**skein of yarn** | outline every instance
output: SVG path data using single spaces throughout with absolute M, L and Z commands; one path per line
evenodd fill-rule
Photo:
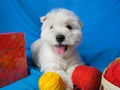
M 39 85 L 39 90 L 65 90 L 65 86 L 62 80 L 62 79 L 57 73 L 53 72 L 48 72 L 44 74 L 43 74 L 39 80 L 38 84 L 39 83 L 38 87 Z
M 99 90 L 100 85 L 101 83 L 101 79 L 102 73 L 96 68 L 89 66 L 83 65 L 79 65 L 81 66 L 77 66 L 73 72 L 72 77 L 73 85 L 74 83 L 75 87 L 80 89 L 81 90 Z

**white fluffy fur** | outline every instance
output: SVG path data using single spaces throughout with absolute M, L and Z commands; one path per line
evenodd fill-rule
M 82 63 L 79 57 L 74 50 L 76 46 L 80 43 L 82 34 L 81 31 L 82 24 L 77 16 L 72 12 L 68 10 L 64 9 L 54 9 L 45 16 L 40 18 L 43 24 L 41 30 L 42 28 L 41 34 L 41 38 L 35 41 L 32 45 L 33 59 L 37 66 L 41 68 L 41 71 L 48 72 L 50 71 L 58 73 L 62 78 L 64 82 L 67 86 L 66 90 L 67 89 L 70 90 L 70 87 L 72 90 L 73 86 L 71 78 L 72 73 L 74 69 L 77 65 L 84 64 Z M 55 49 L 55 45 L 56 45 L 60 44 L 56 41 L 56 35 L 59 35 L 57 34 L 61 34 L 65 36 L 65 40 L 61 43 L 64 45 L 67 45 L 68 47 L 64 55 L 60 55 L 56 53 Z M 66 26 L 68 25 L 72 26 L 72 29 L 70 31 Z

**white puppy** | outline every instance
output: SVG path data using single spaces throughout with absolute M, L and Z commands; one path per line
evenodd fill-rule
M 74 69 L 77 65 L 83 64 L 83 62 L 81 62 L 78 56 L 75 52 L 74 50 L 76 46 L 80 43 L 82 34 L 81 31 L 82 24 L 77 16 L 72 12 L 68 10 L 64 9 L 54 9 L 45 16 L 40 18 L 42 23 L 43 23 L 42 28 L 41 35 L 40 39 L 39 39 L 32 44 L 32 49 L 34 62 L 38 65 L 37 66 L 41 68 L 41 71 L 47 72 L 51 72 L 50 71 L 58 73 L 62 78 L 65 84 L 66 85 L 67 85 L 66 89 L 70 90 L 71 88 L 72 90 L 73 86 L 71 78 L 72 73 Z

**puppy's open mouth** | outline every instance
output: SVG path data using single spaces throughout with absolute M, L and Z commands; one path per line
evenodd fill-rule
M 60 55 L 64 55 L 68 48 L 68 45 L 55 45 L 55 49 L 56 53 Z

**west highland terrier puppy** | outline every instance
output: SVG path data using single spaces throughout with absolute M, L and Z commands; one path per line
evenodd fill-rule
M 71 11 L 64 9 L 54 9 L 46 15 L 40 18 L 40 19 L 43 24 L 41 30 L 41 35 L 40 39 L 36 40 L 32 45 L 33 59 L 35 63 L 39 68 L 40 66 L 41 71 L 46 72 L 55 72 L 59 74 L 62 78 L 66 86 L 66 89 L 68 90 L 73 89 L 73 86 L 71 78 L 72 73 L 75 67 L 83 63 L 80 59 L 78 55 L 76 53 L 74 49 L 79 44 L 81 40 L 82 34 L 81 30 L 82 24 L 78 17 Z

